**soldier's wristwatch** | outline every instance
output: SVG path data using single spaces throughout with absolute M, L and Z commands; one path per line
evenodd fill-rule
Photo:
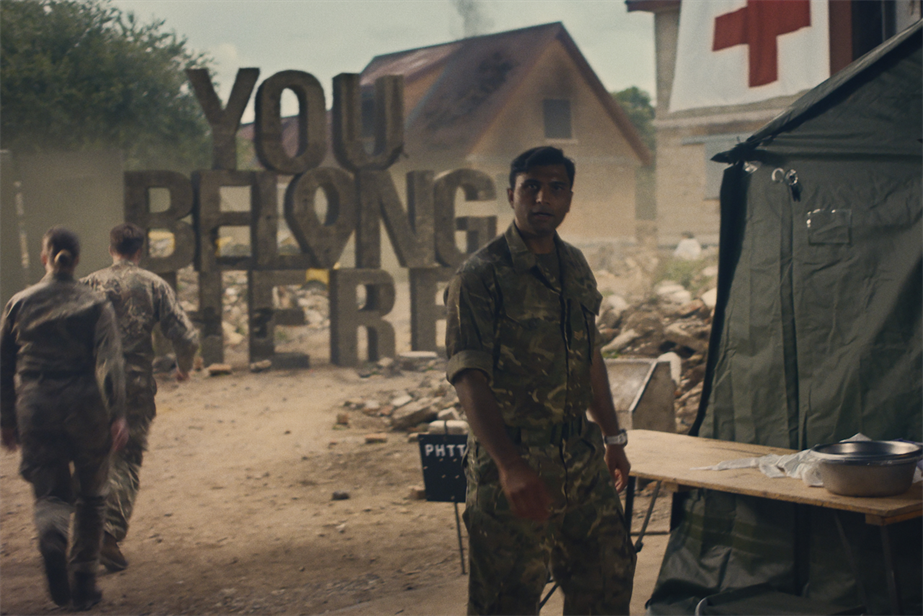
M 625 429 L 621 429 L 616 435 L 609 436 L 605 436 L 604 439 L 606 445 L 619 445 L 623 446 L 627 444 L 628 440 L 627 432 Z

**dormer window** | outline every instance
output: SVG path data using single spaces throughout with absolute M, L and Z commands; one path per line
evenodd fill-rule
M 570 139 L 574 136 L 572 134 L 571 111 L 570 100 L 566 99 L 544 99 L 543 104 L 544 121 L 545 135 L 546 139 Z

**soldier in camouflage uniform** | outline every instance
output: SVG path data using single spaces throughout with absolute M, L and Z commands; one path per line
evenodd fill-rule
M 125 537 L 140 483 L 139 475 L 150 426 L 156 412 L 155 404 L 156 382 L 153 375 L 154 352 L 152 334 L 155 324 L 159 323 L 163 334 L 172 342 L 176 357 L 176 381 L 186 381 L 198 346 L 196 332 L 170 286 L 160 277 L 139 267 L 145 236 L 141 228 L 131 223 L 123 223 L 111 229 L 109 250 L 114 265 L 89 275 L 81 281 L 105 294 L 113 304 L 117 316 L 126 368 L 126 404 L 129 433 L 128 445 L 114 461 L 111 476 L 111 488 L 107 504 L 106 529 L 100 562 L 110 571 L 124 570 L 128 564 L 118 545 Z
M 3 448 L 11 450 L 22 447 L 20 474 L 32 485 L 35 498 L 34 517 L 51 597 L 61 607 L 72 601 L 75 609 L 88 609 L 103 596 L 96 583 L 111 451 L 124 445 L 128 433 L 124 412 L 124 375 L 119 338 L 113 308 L 103 295 L 77 283 L 72 275 L 80 253 L 76 235 L 58 226 L 45 233 L 41 257 L 47 273 L 39 283 L 15 295 L 6 305 L 0 324 L 0 418 Z M 74 511 L 74 531 L 69 556 L 67 552 L 70 517 Z
M 508 230 L 470 258 L 457 273 L 446 291 L 448 380 L 454 384 L 471 426 L 466 470 L 468 486 L 465 520 L 468 528 L 470 568 L 468 614 L 538 614 L 541 593 L 551 573 L 564 592 L 564 614 L 628 614 L 636 558 L 617 492 L 626 486 L 630 466 L 624 451 L 625 432 L 619 429 L 603 360 L 599 351 L 595 318 L 602 301 L 593 276 L 581 252 L 560 239 L 556 231 L 570 207 L 575 166 L 558 148 L 541 147 L 523 153 L 512 162 L 508 196 L 515 218 Z

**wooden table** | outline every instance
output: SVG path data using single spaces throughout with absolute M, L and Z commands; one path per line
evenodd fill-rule
M 644 430 L 634 430 L 629 433 L 629 442 L 625 449 L 631 465 L 631 476 L 660 482 L 675 491 L 692 488 L 701 488 L 864 514 L 866 523 L 881 527 L 882 544 L 888 572 L 889 593 L 894 613 L 901 613 L 900 600 L 886 525 L 923 516 L 923 484 L 918 483 L 902 495 L 875 498 L 842 496 L 833 494 L 822 488 L 808 486 L 798 479 L 788 478 L 770 478 L 755 468 L 724 470 L 693 470 L 694 468 L 712 466 L 724 461 L 763 456 L 770 454 L 784 455 L 794 453 L 793 450 Z M 837 517 L 837 523 L 854 572 L 856 568 L 847 540 Z M 866 604 L 863 587 L 860 582 L 860 596 Z

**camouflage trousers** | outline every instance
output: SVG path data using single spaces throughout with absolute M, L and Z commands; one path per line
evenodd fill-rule
M 156 383 L 152 377 L 143 379 L 138 375 L 128 375 L 128 383 L 126 395 L 126 416 L 129 428 L 129 436 L 126 446 L 113 456 L 112 467 L 110 473 L 110 488 L 106 506 L 105 531 L 120 542 L 126 537 L 135 502 L 140 488 L 140 473 L 144 452 L 147 451 L 149 430 L 156 413 L 155 401 Z
M 470 447 L 467 468 L 468 487 L 465 520 L 469 536 L 469 614 L 538 614 L 541 594 L 551 574 L 564 593 L 564 614 L 629 614 L 636 557 L 617 492 L 604 462 L 604 447 L 599 426 L 586 421 L 582 433 L 558 444 L 520 445 L 522 455 L 544 480 L 554 500 L 552 516 L 545 522 L 539 523 L 514 517 L 500 485 L 497 468 L 485 450 L 475 443 Z
M 34 520 L 39 536 L 39 545 L 67 545 L 72 512 L 74 517 L 68 562 L 72 571 L 96 573 L 103 530 L 103 517 L 107 493 L 111 443 L 110 420 L 93 375 L 50 379 L 38 375 L 33 378 L 24 375 L 17 389 L 17 420 L 22 452 L 20 473 L 32 486 L 35 499 Z

